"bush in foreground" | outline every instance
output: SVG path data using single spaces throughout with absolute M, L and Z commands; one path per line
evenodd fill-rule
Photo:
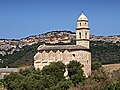
M 47 66 L 43 67 L 43 69 L 41 70 L 35 70 L 35 68 L 33 67 L 30 68 L 25 70 L 20 70 L 20 72 L 14 73 L 12 73 L 4 78 L 4 85 L 7 90 L 66 90 L 72 86 L 74 83 L 74 85 L 78 84 L 78 83 L 83 81 L 84 79 L 82 67 L 83 67 L 79 62 L 75 61 L 72 61 L 67 65 L 69 74 L 67 75 L 71 78 L 66 80 L 64 76 L 64 72 L 65 72 L 66 65 L 65 65 L 61 62 L 54 62 Z

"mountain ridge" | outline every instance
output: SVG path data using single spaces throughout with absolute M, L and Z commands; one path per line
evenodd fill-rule
M 39 43 L 40 42 L 50 43 L 52 44 L 59 43 L 63 42 L 61 43 L 72 43 L 70 42 L 75 41 L 75 32 L 64 30 L 62 31 L 52 31 L 41 34 L 35 35 L 31 35 L 27 37 L 19 39 L 0 39 L 0 54 L 3 56 L 9 54 L 13 54 L 13 52 L 18 51 L 25 46 L 27 46 Z M 101 36 L 91 35 L 90 36 L 90 41 L 99 41 L 110 42 L 115 43 L 120 42 L 120 35 Z

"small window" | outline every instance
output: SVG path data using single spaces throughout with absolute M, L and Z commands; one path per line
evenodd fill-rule
M 85 24 L 86 26 L 86 21 Z
M 88 64 L 88 59 L 87 62 Z
M 85 38 L 87 38 L 87 33 L 85 33 Z
M 80 25 L 81 27 L 81 22 Z
M 79 38 L 81 38 L 81 31 L 79 34 Z

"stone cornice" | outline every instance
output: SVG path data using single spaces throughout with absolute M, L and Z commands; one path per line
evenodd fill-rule
M 82 27 L 83 28 L 76 28 L 76 30 L 80 30 L 85 29 L 90 30 L 90 28 L 86 28 Z
M 76 39 L 76 41 L 90 41 L 90 39 Z
M 77 20 L 78 22 L 83 21 L 89 22 L 87 21 L 89 20 Z
M 53 50 L 38 50 L 38 52 L 42 53 L 44 51 L 48 53 L 51 51 L 53 51 L 55 54 L 57 51 L 64 52 L 66 50 L 70 52 L 75 51 L 81 51 L 79 50 L 84 51 L 92 52 L 91 51 L 90 49 L 70 49 L 72 50 L 66 49 L 57 49 Z

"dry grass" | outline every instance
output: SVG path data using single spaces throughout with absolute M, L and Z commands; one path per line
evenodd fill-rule
M 107 65 L 102 65 L 102 66 L 106 72 L 114 72 L 112 71 L 116 70 L 120 69 L 120 64 L 109 64 Z

